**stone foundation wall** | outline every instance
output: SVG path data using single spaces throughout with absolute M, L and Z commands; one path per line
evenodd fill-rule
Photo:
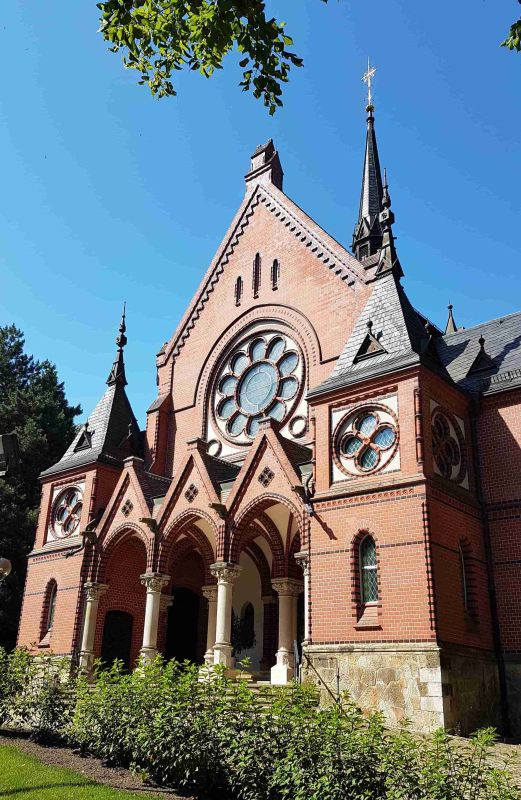
M 492 654 L 470 648 L 459 648 L 444 646 L 441 653 L 441 660 L 444 701 L 445 727 L 463 735 L 468 735 L 480 727 L 491 726 L 501 730 L 500 692 L 497 662 Z
M 505 655 L 505 667 L 507 686 L 507 692 L 511 733 L 515 738 L 521 738 L 521 654 Z
M 304 659 L 303 676 L 319 685 L 323 702 L 331 702 L 331 695 L 323 685 L 321 680 L 328 686 L 331 693 L 336 695 L 338 685 L 341 691 L 348 691 L 354 701 L 365 712 L 380 710 L 389 724 L 394 726 L 406 718 L 410 720 L 414 729 L 427 732 L 442 727 L 468 733 L 481 725 L 499 723 L 497 667 L 492 659 L 481 654 L 462 652 L 444 652 L 435 644 L 375 644 L 366 645 L 309 645 L 304 648 L 312 664 Z

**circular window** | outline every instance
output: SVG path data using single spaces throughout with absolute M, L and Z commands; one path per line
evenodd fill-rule
M 396 451 L 398 440 L 398 433 L 396 421 L 393 413 L 384 406 L 350 413 L 338 426 L 335 438 L 335 462 L 343 472 L 352 475 L 370 473 L 383 468 L 391 459 Z
M 53 530 L 56 537 L 63 538 L 70 536 L 78 529 L 82 510 L 82 494 L 81 490 L 75 487 L 70 487 L 60 494 L 54 504 L 53 511 Z
M 448 412 L 437 407 L 433 411 L 431 419 L 434 468 L 436 472 L 444 478 L 458 483 L 462 481 L 466 474 L 466 466 L 463 454 L 463 444 L 464 438 L 459 424 L 454 416 Z
M 285 420 L 293 407 L 302 386 L 303 360 L 295 343 L 287 337 L 275 332 L 251 337 L 238 346 L 226 360 L 218 379 L 213 401 L 215 419 L 222 433 L 237 442 L 249 442 L 255 437 L 262 417 L 269 417 L 280 422 Z

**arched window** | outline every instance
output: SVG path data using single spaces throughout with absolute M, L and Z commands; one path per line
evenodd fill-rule
M 365 535 L 359 546 L 360 586 L 361 600 L 363 604 L 374 603 L 378 601 L 378 581 L 377 568 L 376 545 L 372 535 Z
M 243 281 L 241 276 L 236 278 L 235 289 L 235 302 L 236 306 L 240 305 L 243 291 Z
M 461 583 L 464 609 L 467 613 L 469 610 L 469 598 L 468 579 L 466 559 L 465 553 L 462 546 L 460 544 L 459 549 L 460 571 Z
M 47 584 L 42 611 L 41 632 L 41 638 L 43 639 L 52 629 L 54 621 L 57 595 L 57 582 L 53 579 Z
M 252 279 L 253 294 L 254 298 L 258 298 L 261 282 L 261 259 L 259 253 L 257 253 L 254 260 L 253 269 L 253 281 Z
M 271 278 L 272 290 L 277 290 L 280 276 L 280 267 L 279 263 L 276 258 L 273 262 L 271 270 Z

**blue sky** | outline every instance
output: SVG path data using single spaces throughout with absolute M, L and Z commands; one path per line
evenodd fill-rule
M 196 74 L 177 75 L 178 98 L 156 101 L 121 64 L 120 56 L 109 53 L 99 34 L 95 0 L 63 3 L 11 0 L 3 8 L 0 36 L 1 83 L 0 96 L 0 324 L 14 322 L 25 332 L 28 351 L 55 362 L 69 399 L 90 411 L 101 394 L 114 354 L 114 343 L 122 300 L 127 300 L 129 342 L 126 353 L 129 396 L 142 426 L 146 409 L 155 396 L 155 353 L 176 327 L 243 196 L 243 179 L 253 147 L 273 136 L 285 171 L 285 191 L 338 240 L 349 246 L 358 206 L 365 128 L 363 73 L 368 54 L 379 69 L 375 85 L 376 126 L 382 164 L 387 166 L 396 222 L 397 247 L 406 276 L 404 284 L 413 303 L 441 326 L 445 323 L 447 302 L 453 301 L 457 324 L 469 326 L 521 308 L 520 209 L 521 57 L 497 46 L 520 9 L 514 0 L 440 0 L 434 4 L 404 0 L 274 0 L 269 4 L 286 25 L 306 66 L 294 72 L 285 94 L 285 107 L 270 119 L 262 105 L 236 87 L 240 78 L 235 55 L 228 58 L 225 69 L 209 81 Z

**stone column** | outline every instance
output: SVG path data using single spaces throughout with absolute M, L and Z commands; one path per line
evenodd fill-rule
M 82 637 L 81 646 L 79 657 L 79 668 L 90 676 L 92 673 L 94 658 L 94 646 L 96 630 L 99 601 L 102 594 L 108 588 L 106 584 L 88 582 L 84 584 L 85 598 L 85 610 Z
M 288 578 L 272 580 L 273 589 L 278 593 L 279 601 L 279 639 L 275 665 L 271 668 L 271 684 L 286 685 L 294 676 L 293 638 L 294 633 L 295 601 L 302 589 L 301 582 Z
M 209 665 L 214 664 L 214 645 L 216 641 L 217 600 L 218 592 L 218 587 L 215 585 L 207 585 L 202 587 L 202 593 L 208 602 L 208 612 L 207 635 L 206 650 L 204 658 L 205 663 Z
M 237 564 L 222 562 L 217 562 L 211 566 L 211 572 L 217 579 L 216 637 L 213 650 L 214 654 L 214 664 L 223 664 L 228 667 L 232 665 L 231 622 L 233 585 L 241 570 Z
M 304 644 L 308 643 L 310 639 L 309 610 L 309 577 L 310 571 L 309 558 L 308 554 L 304 552 L 300 552 L 295 555 L 295 559 L 303 571 L 304 581 Z
M 145 616 L 142 646 L 140 652 L 141 657 L 143 661 L 151 661 L 157 654 L 157 642 L 159 615 L 161 607 L 162 589 L 170 581 L 170 576 L 158 573 L 146 573 L 140 576 L 141 583 L 146 587 L 146 599 Z

